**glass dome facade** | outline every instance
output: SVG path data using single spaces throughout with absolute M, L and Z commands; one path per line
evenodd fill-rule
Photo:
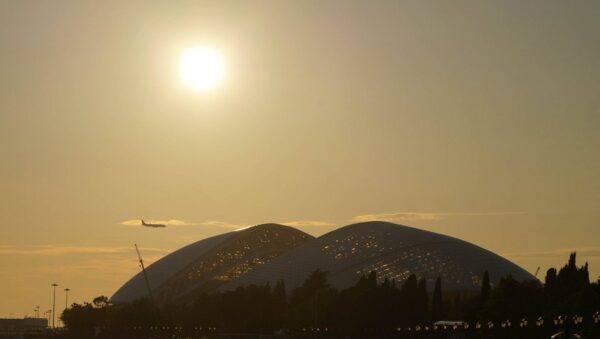
M 224 284 L 240 277 L 260 266 L 264 265 L 285 252 L 302 245 L 314 237 L 288 226 L 273 224 L 263 224 L 235 232 L 231 232 L 199 241 L 174 252 L 168 255 L 149 266 L 146 270 L 155 301 L 162 302 L 169 302 L 191 297 L 195 294 L 212 291 Z M 145 297 L 149 294 L 141 271 L 118 290 L 111 298 L 111 302 L 129 302 L 139 298 Z
M 251 284 L 263 285 L 269 283 L 273 285 L 279 280 L 284 280 L 288 291 L 301 285 L 311 272 L 318 269 L 328 272 L 328 281 L 335 287 L 340 289 L 354 285 L 361 276 L 375 269 L 379 280 L 392 279 L 399 285 L 412 274 L 425 279 L 431 287 L 435 279 L 441 277 L 444 291 L 476 291 L 480 289 L 483 273 L 488 270 L 493 285 L 501 278 L 511 274 L 517 280 L 535 279 L 532 275 L 513 263 L 483 248 L 456 238 L 387 222 L 366 222 L 343 227 L 317 238 L 291 227 L 274 224 L 259 225 L 240 231 L 227 233 L 199 241 L 176 251 L 155 262 L 146 269 L 154 299 L 159 302 L 174 302 L 188 300 L 201 293 L 219 290 L 228 290 Z M 111 298 L 111 302 L 129 302 L 149 295 L 141 271 L 120 288 Z
M 328 272 L 329 282 L 337 288 L 345 288 L 355 284 L 362 275 L 376 269 L 380 280 L 389 279 L 401 283 L 413 273 L 419 278 L 426 278 L 431 286 L 437 277 L 442 277 L 444 290 L 456 290 L 467 291 L 479 289 L 484 272 L 488 269 L 493 284 L 502 277 L 510 275 L 519 280 L 535 279 L 531 274 L 509 261 L 489 251 L 470 243 L 444 235 L 386 222 L 367 222 L 347 226 L 324 235 L 297 249 L 274 260 L 267 265 L 223 286 L 222 289 L 231 289 L 241 285 L 272 283 L 280 279 L 284 280 L 288 289 L 300 286 L 306 277 L 317 268 Z

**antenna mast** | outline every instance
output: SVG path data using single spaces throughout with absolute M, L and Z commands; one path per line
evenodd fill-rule
M 148 277 L 146 273 L 144 264 L 140 253 L 138 248 L 137 244 L 134 244 L 138 257 L 141 269 L 142 269 L 143 274 L 148 291 L 148 295 L 149 295 L 151 302 L 153 299 L 152 293 Z

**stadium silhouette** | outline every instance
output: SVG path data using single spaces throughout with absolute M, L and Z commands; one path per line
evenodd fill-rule
M 145 268 L 154 300 L 161 302 L 183 302 L 203 293 L 228 290 L 251 284 L 262 285 L 269 283 L 273 286 L 277 281 L 282 280 L 290 290 L 301 285 L 311 272 L 318 269 L 328 272 L 328 281 L 338 289 L 346 288 L 356 283 L 361 276 L 376 269 L 378 280 L 392 279 L 400 284 L 412 274 L 427 280 L 427 284 L 432 286 L 436 278 L 441 277 L 445 291 L 476 291 L 480 289 L 482 276 L 485 270 L 489 271 L 492 285 L 496 284 L 501 278 L 509 275 L 518 280 L 535 279 L 530 273 L 504 258 L 481 247 L 453 237 L 387 222 L 373 221 L 344 226 L 317 238 L 291 227 L 277 224 L 263 224 L 197 241 L 166 256 Z M 112 303 L 130 302 L 149 295 L 143 275 L 140 271 L 111 296 Z

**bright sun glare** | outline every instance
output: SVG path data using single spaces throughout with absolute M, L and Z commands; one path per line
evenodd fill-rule
M 222 56 L 217 50 L 206 47 L 195 47 L 187 50 L 181 55 L 179 66 L 180 77 L 187 86 L 198 91 L 207 91 L 216 88 L 222 83 L 224 71 L 224 65 Z

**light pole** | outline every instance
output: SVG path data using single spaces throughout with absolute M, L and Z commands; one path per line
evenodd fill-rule
M 68 288 L 66 288 L 64 289 L 65 293 L 65 311 L 64 309 L 65 313 L 68 308 L 68 296 L 70 289 Z M 64 327 L 64 322 L 63 325 Z
M 51 286 L 53 287 L 53 300 L 52 317 L 52 328 L 55 328 L 55 311 L 56 293 L 56 287 L 59 285 L 55 283 L 54 282 Z
M 39 314 L 40 306 L 38 305 L 35 306 L 35 310 L 36 318 L 40 319 L 39 318 Z
M 69 288 L 65 288 L 64 290 L 66 294 L 65 297 L 65 311 L 68 307 L 68 294 L 70 290 Z
M 52 310 L 50 310 L 46 311 L 46 312 L 48 316 L 48 327 L 50 327 L 50 318 L 52 314 Z

